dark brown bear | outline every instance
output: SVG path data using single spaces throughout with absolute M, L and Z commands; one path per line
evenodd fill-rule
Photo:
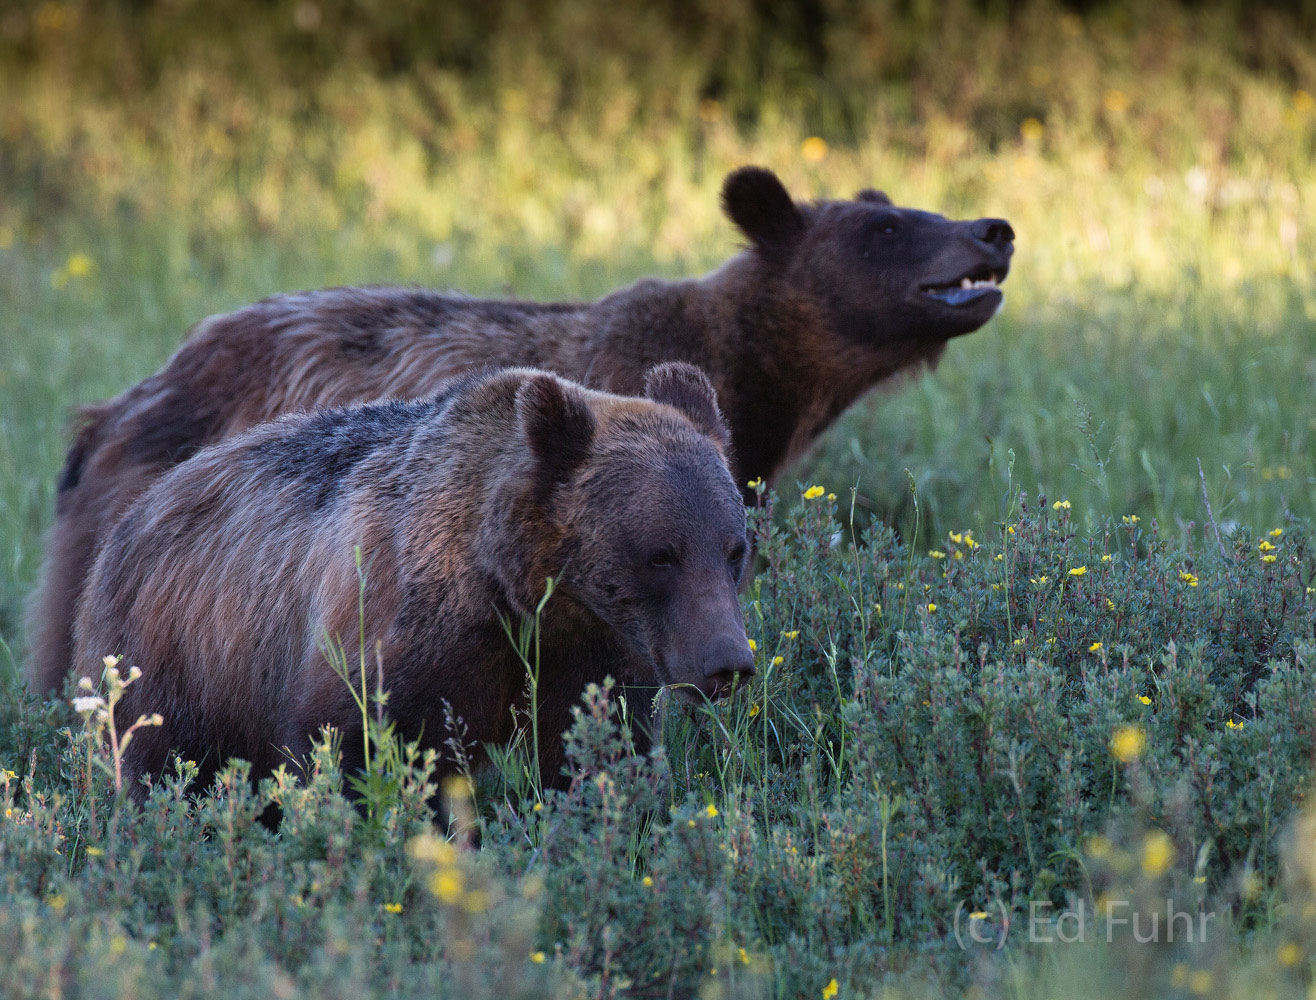
M 896 208 L 880 192 L 863 191 L 853 200 L 796 203 L 769 170 L 745 167 L 727 176 L 723 190 L 724 209 L 749 240 L 749 248 L 704 278 L 679 281 L 644 280 L 593 303 L 553 304 L 480 300 L 416 289 L 352 288 L 283 295 L 201 322 L 164 369 L 112 401 L 85 409 L 62 475 L 40 588 L 31 608 L 29 674 L 37 690 L 57 688 L 68 667 L 73 609 L 103 530 L 160 474 L 206 445 L 282 414 L 385 398 L 415 398 L 431 393 L 444 378 L 475 365 L 530 365 L 546 368 L 597 389 L 634 395 L 650 365 L 669 360 L 688 361 L 709 373 L 732 431 L 732 473 L 750 501 L 745 482 L 758 477 L 769 483 L 865 391 L 902 370 L 938 358 L 949 339 L 981 327 L 1001 305 L 999 283 L 1009 270 L 1014 232 L 1003 220 L 953 221 L 929 212 Z
M 160 774 L 172 749 L 199 763 L 203 782 L 230 757 L 249 759 L 256 777 L 306 753 L 320 726 L 341 730 L 346 766 L 361 765 L 361 718 L 350 691 L 325 658 L 324 637 L 341 642 L 356 663 L 363 619 L 367 651 L 379 645 L 390 714 L 405 735 L 438 747 L 445 738 L 445 701 L 476 744 L 510 737 L 513 706 L 522 708 L 527 673 L 502 625 L 535 609 L 550 576 L 557 582 L 540 624 L 540 759 L 547 779 L 561 770 L 561 735 L 583 686 L 612 674 L 639 701 L 670 683 L 716 697 L 753 670 L 737 592 L 747 553 L 745 508 L 724 461 L 728 435 L 711 386 L 697 368 L 674 362 L 649 372 L 643 399 L 592 392 L 541 370 L 511 369 L 462 376 L 425 401 L 379 403 L 284 418 L 203 451 L 156 482 L 112 529 L 88 580 L 76 625 L 76 663 L 84 674 L 112 652 L 143 671 L 119 705 L 124 721 L 159 711 L 165 724 L 138 732 L 127 751 L 127 771 L 138 796 L 141 776 Z M 364 616 L 358 615 L 357 545 L 365 563 Z

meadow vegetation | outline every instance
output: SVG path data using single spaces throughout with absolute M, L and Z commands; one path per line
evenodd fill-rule
M 794 14 L 753 4 L 492 3 L 432 11 L 423 4 L 46 2 L 9 4 L 0 22 L 0 558 L 0 989 L 12 996 L 779 996 L 1306 995 L 1316 943 L 1316 815 L 1303 809 L 1316 739 L 1316 563 L 1309 523 L 1316 511 L 1316 207 L 1316 14 L 1252 5 L 1120 4 L 927 5 L 837 0 Z M 745 606 L 761 669 L 749 689 L 715 707 L 663 706 L 661 746 L 635 756 L 613 691 L 590 691 L 571 735 L 571 787 L 545 792 L 522 742 L 493 752 L 495 766 L 452 790 L 446 824 L 428 814 L 433 762 L 397 743 L 376 718 L 377 752 L 364 782 L 338 772 L 330 739 L 305 783 L 283 774 L 254 790 L 235 767 L 210 797 L 184 796 L 185 770 L 140 811 L 120 799 L 96 703 L 40 702 L 21 689 L 22 603 L 35 578 L 72 406 L 116 393 L 157 368 L 196 319 L 277 291 L 341 283 L 398 282 L 535 298 L 592 297 L 640 276 L 700 274 L 737 249 L 716 202 L 722 176 L 745 161 L 771 165 L 799 195 L 845 195 L 877 185 L 902 204 L 1011 219 L 1020 240 L 1001 315 L 951 348 L 937 370 L 863 402 L 831 432 L 759 518 L 763 562 Z M 1130 923 L 1106 933 L 1093 910 L 1114 905 L 1118 914 L 1214 913 L 1206 941 L 1140 944 Z M 1086 907 L 1086 944 L 1029 942 L 1030 917 Z M 283 812 L 277 833 L 255 821 L 273 800 Z

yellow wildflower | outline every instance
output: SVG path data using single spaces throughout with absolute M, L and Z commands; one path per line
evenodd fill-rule
M 98 847 L 92 846 L 86 847 L 86 854 L 91 857 L 99 857 L 104 855 L 104 850 Z
M 801 142 L 801 156 L 807 163 L 820 163 L 827 156 L 828 148 L 826 141 L 819 136 L 810 136 Z
M 530 961 L 536 964 L 543 964 L 546 960 L 546 954 L 542 951 L 535 951 L 530 956 Z
M 1284 528 L 1276 528 L 1269 532 L 1270 537 L 1275 538 L 1283 537 L 1284 532 Z
M 398 914 L 402 912 L 403 908 L 401 903 L 394 902 L 384 903 L 384 910 L 391 914 Z
M 1165 873 L 1173 863 L 1175 852 L 1173 842 L 1163 831 L 1153 830 L 1144 838 L 1142 857 L 1142 869 L 1148 877 L 1157 877 Z
M 1272 554 L 1262 555 L 1261 559 L 1263 563 L 1270 564 L 1276 562 L 1277 558 L 1275 555 Z
M 1144 705 L 1150 705 L 1152 700 L 1149 696 L 1143 695 L 1139 695 L 1138 700 Z
M 929 613 L 934 613 L 937 609 L 937 605 L 934 603 L 930 603 L 926 606 Z
M 794 630 L 786 631 L 782 632 L 783 637 L 789 640 L 797 639 L 800 633 L 798 629 Z
M 758 646 L 756 640 L 752 638 L 748 638 L 748 645 L 751 652 L 757 652 Z
M 646 875 L 641 880 L 643 885 L 647 888 L 654 886 L 653 880 L 650 876 Z
M 1099 641 L 1095 641 L 1088 646 L 1088 651 L 1093 653 L 1101 651 L 1103 647 L 1103 643 Z
M 1204 995 L 1210 991 L 1212 984 L 1212 975 L 1210 971 L 1206 970 L 1197 970 L 1190 975 L 1188 985 L 1191 992 L 1198 995 Z
M 838 496 L 834 493 L 828 493 L 826 499 L 830 502 L 835 502 Z
M 690 819 L 687 823 L 689 828 L 693 828 L 697 825 L 694 819 Z
M 537 801 L 533 807 L 533 812 L 537 813 L 542 812 L 543 808 L 543 803 Z
M 1137 515 L 1126 515 L 1122 517 L 1122 522 L 1127 525 L 1131 526 L 1139 523 L 1140 519 Z
M 1140 757 L 1146 748 L 1146 736 L 1143 730 L 1135 725 L 1125 725 L 1117 728 L 1111 737 L 1110 748 L 1112 753 L 1120 762 L 1129 763 Z
M 823 487 L 815 485 L 805 490 L 803 494 L 803 499 L 808 500 L 813 500 L 824 495 L 825 491 Z
M 1088 567 L 1084 566 L 1073 567 L 1068 571 L 1070 576 L 1075 577 L 1079 577 L 1085 575 Z
M 1226 721 L 1226 728 L 1231 730 L 1243 728 L 1245 722 L 1235 722 L 1232 718 Z
M 1181 571 L 1179 575 L 1180 580 L 1185 583 L 1190 587 L 1197 587 L 1199 583 L 1198 579 L 1193 573 L 1186 571 Z
M 784 663 L 784 656 L 779 655 L 772 658 L 772 666 L 779 666 Z
M 719 812 L 715 805 L 710 803 L 706 808 L 705 813 L 710 818 L 716 818 L 719 814 Z
M 831 1000 L 836 996 L 839 991 L 839 985 L 836 979 L 832 978 L 822 990 L 821 993 L 822 1000 Z
M 757 703 L 755 703 L 750 706 L 748 713 L 749 718 L 754 718 L 760 713 L 761 709 Z
M 747 487 L 751 489 L 756 489 L 763 484 L 763 480 L 760 478 L 756 478 L 747 482 Z
M 953 532 L 948 532 L 948 536 L 951 542 L 958 544 L 962 543 L 964 537 L 961 533 Z
M 946 556 L 946 552 L 936 549 L 931 549 L 928 554 L 933 559 L 944 559 Z
M 1129 99 L 1125 93 L 1117 89 L 1111 89 L 1106 91 L 1103 100 L 1103 104 L 1106 110 L 1114 115 L 1121 115 L 1128 109 L 1129 103 Z
M 442 902 L 450 905 L 456 903 L 462 896 L 464 887 L 461 872 L 454 868 L 440 868 L 432 875 L 429 885 L 431 892 Z
M 738 950 L 738 957 L 742 965 L 750 965 L 750 957 L 744 947 L 740 947 Z
M 65 266 L 65 270 L 70 277 L 75 278 L 87 277 L 93 269 L 95 263 L 86 253 L 73 253 L 68 259 Z
M 1067 500 L 1058 500 L 1053 503 L 1053 509 L 1058 511 L 1061 510 L 1068 510 L 1072 508 L 1071 502 Z
M 1275 550 L 1277 547 L 1268 541 L 1263 539 L 1258 545 L 1259 552 L 1270 552 Z
M 1106 563 L 1110 562 L 1112 558 L 1110 554 L 1103 554 L 1101 558 L 1101 562 Z
M 1287 967 L 1292 967 L 1298 965 L 1302 958 L 1302 950 L 1299 945 L 1293 942 L 1286 942 L 1277 949 L 1276 957 L 1281 965 Z

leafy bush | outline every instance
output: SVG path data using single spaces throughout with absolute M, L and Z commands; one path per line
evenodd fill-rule
M 1137 961 L 1168 983 L 1177 975 L 1292 979 L 1310 941 L 1288 915 L 1310 902 L 1311 824 L 1296 826 L 1316 744 L 1314 563 L 1304 534 L 1292 526 L 1256 542 L 1243 530 L 1189 553 L 1162 540 L 1156 527 L 1130 518 L 1087 539 L 1074 533 L 1070 504 L 1020 501 L 993 537 L 953 531 L 933 553 L 912 553 L 885 527 L 854 535 L 834 499 L 814 498 L 775 518 L 771 501 L 758 516 L 763 567 L 745 601 L 762 669 L 743 692 L 717 705 L 664 704 L 661 744 L 637 756 L 611 688 L 589 689 L 567 738 L 569 785 L 546 793 L 497 773 L 449 787 L 450 816 L 436 827 L 426 804 L 434 760 L 400 748 L 375 755 L 386 775 L 354 785 L 365 801 L 350 802 L 328 737 L 304 783 L 282 772 L 254 788 L 241 763 L 223 771 L 210 795 L 187 797 L 185 765 L 138 810 L 114 789 L 113 747 L 100 737 L 96 705 L 80 702 L 85 722 L 15 695 L 0 720 L 4 767 L 0 832 L 6 989 L 15 996 L 57 984 L 71 995 L 121 995 L 129 991 L 478 996 L 678 995 L 714 987 L 729 995 L 815 996 L 830 983 L 863 996 L 899 972 L 906 992 L 1005 983 L 999 961 L 967 966 L 955 958 L 969 912 L 984 940 L 1029 925 L 1035 914 L 1119 904 L 1147 919 L 1168 906 L 1215 914 L 1215 938 L 1167 947 Z M 1280 958 L 1241 966 L 1218 941 L 1274 942 Z M 1086 961 L 1109 972 L 1110 948 L 1141 955 L 1126 929 Z M 270 802 L 283 814 L 275 832 L 260 821 Z

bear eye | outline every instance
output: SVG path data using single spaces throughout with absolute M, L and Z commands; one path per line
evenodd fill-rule
M 898 221 L 894 215 L 883 215 L 876 220 L 875 227 L 877 232 L 883 235 L 893 235 L 897 231 Z
M 728 553 L 727 558 L 729 564 L 734 568 L 738 568 L 744 559 L 746 554 L 747 548 L 743 541 L 735 543 Z
M 677 565 L 677 555 L 673 547 L 669 546 L 665 546 L 651 553 L 648 560 L 650 566 L 656 568 L 668 568 Z

